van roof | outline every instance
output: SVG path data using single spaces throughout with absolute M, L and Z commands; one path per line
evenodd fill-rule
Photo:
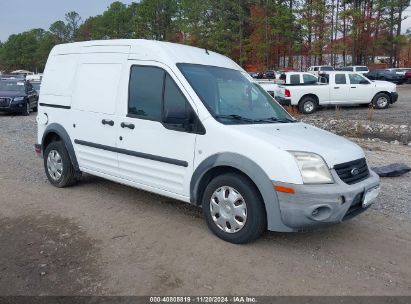
M 56 45 L 51 52 L 50 56 L 74 54 L 99 53 L 116 53 L 129 54 L 129 59 L 159 61 L 166 64 L 171 65 L 179 63 L 187 63 L 209 65 L 229 68 L 238 70 L 242 70 L 240 66 L 226 56 L 205 49 L 174 43 L 140 39 L 119 39 L 115 40 L 102 40 L 79 42 Z

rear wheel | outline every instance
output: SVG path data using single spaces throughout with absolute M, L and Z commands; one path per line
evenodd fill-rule
M 373 102 L 373 106 L 377 109 L 384 109 L 388 107 L 390 102 L 390 97 L 385 93 L 378 93 L 374 98 L 372 104 Z
M 202 203 L 203 211 L 207 224 L 211 231 L 220 238 L 229 242 L 238 244 L 251 242 L 259 237 L 266 228 L 266 218 L 264 204 L 260 194 L 253 183 L 247 178 L 239 174 L 231 173 L 218 176 L 211 181 L 205 190 Z
M 61 188 L 69 186 L 75 183 L 76 179 L 76 173 L 74 168 L 71 162 L 67 149 L 62 141 L 56 141 L 51 143 L 46 147 L 44 155 L 44 166 L 47 177 L 51 184 L 57 187 Z
M 304 114 L 311 114 L 318 110 L 318 102 L 316 99 L 316 98 L 309 96 L 305 97 L 299 102 L 298 108 L 299 106 L 299 111 Z

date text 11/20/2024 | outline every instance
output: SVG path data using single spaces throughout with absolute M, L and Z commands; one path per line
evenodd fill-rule
M 240 296 L 229 297 L 221 296 L 180 296 L 182 297 L 175 296 L 167 297 L 169 296 L 163 297 L 150 297 L 150 303 L 257 303 L 256 297 Z

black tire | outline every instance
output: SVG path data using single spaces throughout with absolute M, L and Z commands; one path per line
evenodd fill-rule
M 24 116 L 29 116 L 30 114 L 30 105 L 29 101 L 27 101 L 21 113 Z
M 388 108 L 389 105 L 391 101 L 390 98 L 390 96 L 385 93 L 377 93 L 373 99 L 372 103 L 374 108 L 379 109 L 384 109 Z M 385 102 L 383 106 L 379 100 L 382 98 L 386 99 L 386 104 Z
M 73 166 L 67 150 L 63 142 L 61 141 L 54 141 L 49 144 L 46 148 L 44 154 L 44 167 L 47 177 L 51 184 L 59 188 L 67 187 L 73 185 L 77 180 L 79 176 L 76 172 Z M 61 158 L 62 168 L 62 172 L 60 178 L 56 179 L 51 176 L 49 172 L 47 162 L 48 164 L 48 157 L 51 151 L 57 151 Z
M 311 114 L 317 111 L 318 107 L 318 102 L 316 98 L 311 96 L 307 96 L 302 98 L 298 105 L 299 111 L 304 114 Z M 309 103 L 310 107 L 308 105 Z
M 259 237 L 266 228 L 266 215 L 264 203 L 258 190 L 254 184 L 247 178 L 240 174 L 232 173 L 228 173 L 216 177 L 209 183 L 205 190 L 202 201 L 203 214 L 204 214 L 209 229 L 218 237 L 226 241 L 237 244 L 243 244 L 253 241 Z M 232 187 L 242 196 L 246 205 L 246 220 L 244 226 L 239 231 L 230 233 L 222 230 L 214 221 L 210 209 L 211 199 L 215 191 L 225 186 Z

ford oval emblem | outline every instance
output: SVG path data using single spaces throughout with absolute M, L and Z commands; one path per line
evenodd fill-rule
M 359 173 L 359 169 L 357 168 L 353 168 L 351 171 L 351 175 L 354 176 L 358 175 Z

